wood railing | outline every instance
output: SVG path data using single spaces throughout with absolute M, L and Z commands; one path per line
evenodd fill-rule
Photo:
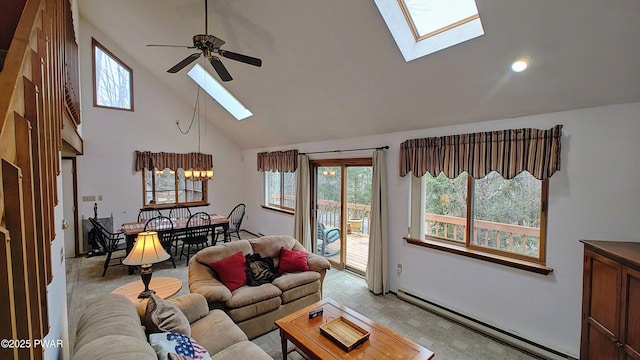
M 318 200 L 318 213 L 317 221 L 322 223 L 329 227 L 334 227 L 338 228 L 342 227 L 341 222 L 341 209 L 340 202 L 320 199 L 322 200 Z M 370 216 L 370 205 L 350 203 L 347 203 L 347 211 L 348 219 L 362 219 L 362 226 L 358 232 L 368 234 L 369 230 Z M 295 208 L 295 196 L 287 195 L 283 197 L 283 204 L 279 204 L 280 200 L 280 196 L 277 194 L 272 194 L 270 197 L 270 204 L 274 204 L 289 208 Z
M 76 71 L 65 66 L 65 46 L 69 26 L 65 19 L 65 10 L 69 5 L 68 0 L 26 0 L 17 3 L 22 7 L 16 27 L 8 30 L 12 38 L 0 76 L 0 153 L 1 161 L 0 184 L 0 309 L 3 319 L 0 329 L 0 339 L 17 339 L 28 340 L 43 339 L 49 331 L 47 286 L 52 280 L 52 264 L 51 243 L 56 237 L 54 222 L 54 208 L 58 203 L 57 177 L 60 173 L 60 160 L 63 124 L 80 122 L 67 120 L 71 115 L 65 103 L 65 84 L 72 86 L 70 78 L 78 79 L 78 74 L 65 74 L 65 68 Z M 0 359 L 43 359 L 43 347 L 0 348 Z
M 538 256 L 539 244 L 540 229 L 538 228 L 507 224 L 478 220 L 473 220 L 474 228 L 471 243 L 475 245 L 531 256 Z M 458 217 L 433 214 L 425 214 L 425 234 L 458 242 L 466 242 L 466 219 Z

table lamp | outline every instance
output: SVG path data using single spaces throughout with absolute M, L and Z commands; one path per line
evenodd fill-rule
M 147 298 L 156 292 L 148 288 L 152 275 L 152 264 L 155 263 L 161 262 L 170 258 L 170 255 L 168 254 L 160 243 L 157 232 L 153 231 L 139 233 L 133 248 L 128 255 L 123 261 L 123 264 L 128 265 L 141 265 L 141 278 L 145 288 L 138 296 L 138 298 Z

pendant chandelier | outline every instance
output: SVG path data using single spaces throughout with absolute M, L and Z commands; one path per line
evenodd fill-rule
M 198 133 L 198 156 L 197 163 L 195 168 L 188 169 L 184 169 L 184 175 L 186 179 L 194 181 L 208 181 L 213 177 L 214 173 L 212 168 L 205 168 L 202 159 L 203 154 L 200 151 L 200 144 L 201 132 L 200 119 L 199 100 L 200 88 L 198 85 L 198 90 L 196 99 L 196 103 L 194 109 L 194 114 L 191 123 L 186 131 L 182 131 L 180 128 L 179 122 L 177 122 L 178 127 L 181 133 L 186 134 L 190 131 L 193 122 L 197 117 Z M 206 102 L 205 104 L 205 119 L 206 117 Z

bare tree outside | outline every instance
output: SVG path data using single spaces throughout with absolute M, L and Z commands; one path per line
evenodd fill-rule
M 132 110 L 132 77 L 131 70 L 124 64 L 114 57 L 105 49 L 96 42 L 94 43 L 95 75 L 95 96 L 96 106 L 100 106 Z

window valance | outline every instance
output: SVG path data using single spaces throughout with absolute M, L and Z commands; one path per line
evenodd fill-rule
M 298 150 L 288 150 L 286 151 L 262 152 L 257 154 L 257 170 L 260 171 L 289 172 L 295 172 L 297 167 Z
M 543 130 L 527 128 L 436 137 L 406 140 L 400 146 L 400 176 L 406 176 L 410 171 L 417 177 L 423 177 L 427 172 L 436 177 L 442 171 L 448 178 L 454 178 L 465 171 L 477 179 L 482 178 L 492 171 L 497 171 L 504 179 L 511 179 L 521 172 L 526 170 L 533 176 L 540 180 L 546 179 L 560 169 L 560 153 L 561 147 L 562 125 L 558 125 L 548 130 Z
M 181 153 L 171 153 L 163 152 L 155 153 L 147 151 L 136 151 L 135 170 L 140 171 L 144 169 L 151 170 L 155 168 L 162 170 L 166 168 L 175 171 L 180 168 L 185 170 L 198 168 L 201 169 L 213 169 L 213 158 L 211 154 L 193 153 L 179 154 Z

